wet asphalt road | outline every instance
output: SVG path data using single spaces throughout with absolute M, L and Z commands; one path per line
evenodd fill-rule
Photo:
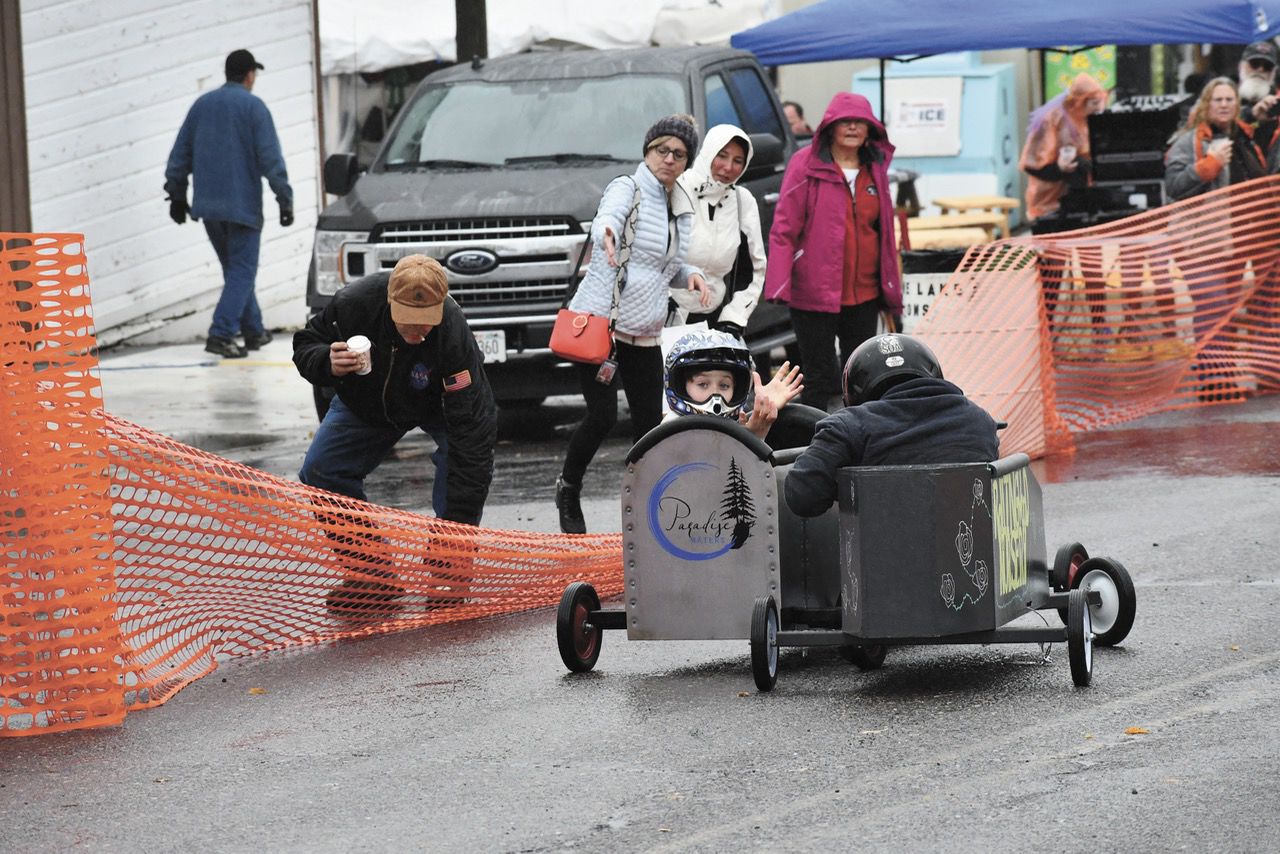
M 718 851 L 733 849 L 935 851 L 1266 851 L 1280 829 L 1280 745 L 1273 728 L 1280 702 L 1280 574 L 1275 557 L 1280 530 L 1280 396 L 1233 407 L 1168 414 L 1082 438 L 1074 456 L 1040 462 L 1049 548 L 1071 539 L 1125 562 L 1138 585 L 1138 622 L 1122 648 L 1097 650 L 1093 686 L 1075 690 L 1061 646 L 1042 664 L 1036 648 L 951 646 L 892 650 L 883 670 L 863 673 L 829 652 L 784 651 L 777 690 L 762 696 L 753 687 L 745 642 L 642 643 L 609 633 L 595 674 L 567 676 L 555 650 L 553 613 L 543 611 L 224 663 L 159 709 L 132 714 L 122 728 L 0 742 L 0 850 L 478 850 L 482 851 L 607 850 Z M 260 365 L 201 366 L 197 347 L 184 368 L 182 348 L 108 357 L 102 374 L 107 408 L 119 415 L 277 474 L 292 475 L 314 424 L 308 391 L 274 343 Z M 555 531 L 550 491 L 568 429 L 581 412 L 566 398 L 532 413 L 504 416 L 498 473 L 484 522 L 493 526 Z M 370 486 L 373 500 L 420 510 L 429 504 L 428 440 L 408 440 Z M 592 530 L 616 528 L 616 481 L 627 444 L 624 425 L 590 471 L 587 511 Z

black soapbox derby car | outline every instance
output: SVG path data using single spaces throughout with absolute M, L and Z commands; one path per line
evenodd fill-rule
M 623 606 L 605 609 L 591 584 L 575 581 L 564 590 L 555 627 L 560 655 L 569 671 L 586 672 L 596 666 L 605 630 L 625 630 L 631 640 L 749 639 L 753 679 L 761 692 L 775 687 L 780 647 L 836 646 L 844 657 L 865 670 L 880 667 L 890 646 L 931 644 L 1066 643 L 1072 680 L 1085 687 L 1092 679 L 1094 645 L 1120 644 L 1133 626 L 1137 598 L 1129 573 L 1116 559 L 1090 556 L 1076 541 L 1058 548 L 1052 566 L 1047 561 L 1041 492 L 1024 453 L 987 463 L 846 468 L 838 471 L 838 504 L 821 517 L 803 518 L 791 513 L 783 496 L 785 479 L 825 412 L 794 403 L 783 410 L 765 442 L 731 420 L 697 414 L 667 421 L 647 433 L 629 452 L 621 492 L 624 574 Z M 1006 625 L 1027 613 L 1057 609 L 1062 625 Z

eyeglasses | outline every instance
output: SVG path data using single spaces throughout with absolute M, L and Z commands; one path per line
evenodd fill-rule
M 680 149 L 674 149 L 664 145 L 660 145 L 650 150 L 656 152 L 661 160 L 665 160 L 669 157 L 678 163 L 687 160 L 687 151 Z
M 1248 61 L 1249 66 L 1254 69 L 1260 71 L 1269 72 L 1276 67 L 1274 63 L 1264 59 L 1255 58 Z

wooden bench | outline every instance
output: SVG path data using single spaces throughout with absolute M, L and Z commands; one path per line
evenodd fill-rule
M 971 196 L 935 197 L 932 201 L 939 209 L 943 215 L 953 211 L 963 213 L 983 211 L 1001 215 L 1001 235 L 1006 238 L 1011 236 L 1009 221 L 1009 214 L 1020 206 L 1020 201 L 1014 198 L 991 195 L 969 195 Z
M 913 225 L 909 225 L 909 241 L 911 250 L 943 249 L 966 248 L 970 246 L 990 242 L 990 238 L 986 230 L 976 227 L 960 228 L 918 229 Z M 899 232 L 898 247 L 906 249 Z
M 1000 213 L 978 212 L 962 213 L 908 218 L 908 226 L 912 235 L 921 230 L 936 230 L 952 228 L 980 228 L 985 231 L 987 240 L 994 240 L 996 230 L 1005 226 L 1006 217 Z

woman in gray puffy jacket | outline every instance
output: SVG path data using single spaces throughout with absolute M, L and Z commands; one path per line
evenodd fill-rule
M 632 176 L 617 177 L 606 187 L 591 227 L 592 251 L 588 271 L 568 306 L 573 310 L 610 317 L 617 267 L 625 264 L 625 281 L 619 300 L 612 359 L 601 366 L 586 364 L 576 365 L 587 411 L 571 437 L 554 496 L 563 533 L 586 533 L 580 498 L 583 476 L 596 451 L 617 421 L 617 378 L 621 376 L 631 415 L 634 440 L 660 422 L 663 391 L 663 363 L 660 338 L 673 289 L 699 292 L 704 306 L 710 299 L 701 271 L 685 262 L 693 220 L 693 203 L 675 181 L 697 153 L 697 132 L 692 117 L 677 114 L 655 122 L 644 136 L 643 161 Z

